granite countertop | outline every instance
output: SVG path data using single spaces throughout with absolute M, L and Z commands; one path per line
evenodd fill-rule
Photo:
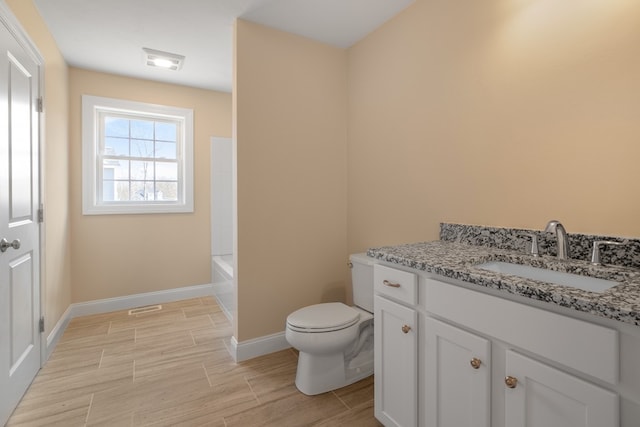
M 469 283 L 518 295 L 634 325 L 640 326 L 640 269 L 609 265 L 603 266 L 595 266 L 586 261 L 572 259 L 567 261 L 557 260 L 554 256 L 545 255 L 537 257 L 511 250 L 439 240 L 435 241 L 374 248 L 368 250 L 367 255 L 372 258 L 463 281 Z M 572 287 L 557 285 L 481 269 L 474 266 L 491 261 L 502 261 L 545 268 L 557 271 L 585 275 L 615 281 L 621 283 L 601 293 L 586 291 Z

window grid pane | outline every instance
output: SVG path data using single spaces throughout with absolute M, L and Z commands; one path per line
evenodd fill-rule
M 147 203 L 161 201 L 175 202 L 179 200 L 180 176 L 180 141 L 178 137 L 180 126 L 178 121 L 155 120 L 132 115 L 102 113 L 101 120 L 100 156 L 102 165 L 101 174 L 101 203 L 118 202 Z

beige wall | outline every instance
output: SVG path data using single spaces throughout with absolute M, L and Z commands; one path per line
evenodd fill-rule
M 70 73 L 71 197 L 73 302 L 79 302 L 210 283 L 210 136 L 231 137 L 231 94 L 135 79 L 71 68 Z M 125 215 L 82 215 L 81 184 L 81 98 L 83 94 L 101 96 L 194 109 L 195 201 L 195 212 L 187 214 Z
M 68 68 L 55 43 L 31 0 L 5 0 L 44 58 L 44 93 L 45 107 L 43 124 L 44 128 L 44 150 L 42 157 L 45 172 L 42 191 L 46 210 L 45 219 L 45 246 L 46 256 L 43 263 L 43 293 L 42 298 L 45 317 L 46 334 L 49 334 L 71 302 L 70 235 L 68 169 Z
M 237 257 L 238 305 L 236 338 L 240 341 L 283 331 L 287 314 L 307 304 L 344 299 L 345 280 L 348 275 L 346 245 L 346 151 L 347 123 L 346 52 L 296 36 L 239 20 L 236 25 L 235 55 L 234 112 L 237 159 Z
M 238 311 L 236 337 L 241 341 L 281 331 L 287 314 L 303 305 L 345 298 L 346 254 L 372 246 L 437 238 L 439 221 L 540 228 L 552 217 L 561 219 L 570 231 L 633 236 L 640 235 L 639 167 L 640 57 L 640 3 L 630 0 L 556 2 L 551 0 L 522 1 L 421 0 L 346 52 L 240 20 L 236 26 L 234 114 L 238 168 Z M 6 0 L 45 57 L 45 110 L 45 197 L 47 205 L 45 279 L 45 306 L 49 331 L 70 303 L 205 283 L 209 283 L 209 137 L 231 135 L 231 95 L 92 72 L 68 68 L 30 0 Z M 196 210 L 195 214 L 81 216 L 80 97 L 84 93 L 193 108 L 196 122 Z
M 587 232 L 640 237 L 640 121 L 637 116 L 640 109 L 640 2 L 629 0 L 559 2 L 552 0 L 518 1 L 421 0 L 349 50 L 349 251 L 358 251 L 370 246 L 436 239 L 439 221 L 541 229 L 550 218 L 560 218 L 570 232 Z

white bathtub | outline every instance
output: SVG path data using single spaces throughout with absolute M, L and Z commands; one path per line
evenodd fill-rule
M 214 294 L 227 318 L 232 321 L 236 310 L 235 303 L 235 290 L 233 282 L 234 271 L 233 270 L 233 254 L 212 256 L 212 282 Z

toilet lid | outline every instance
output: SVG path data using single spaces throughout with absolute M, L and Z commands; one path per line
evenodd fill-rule
M 346 328 L 356 323 L 359 318 L 359 312 L 356 310 L 342 303 L 324 303 L 308 306 L 300 309 L 290 314 L 287 318 L 287 323 L 290 328 L 297 331 L 306 332 L 327 332 Z

